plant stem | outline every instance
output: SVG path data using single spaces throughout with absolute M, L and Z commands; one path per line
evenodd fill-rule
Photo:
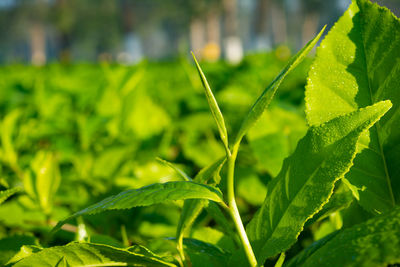
M 229 209 L 231 215 L 235 225 L 235 227 L 238 233 L 249 263 L 251 267 L 257 266 L 257 261 L 252 249 L 251 245 L 249 241 L 244 227 L 237 207 L 235 199 L 234 188 L 234 173 L 235 163 L 239 146 L 239 142 L 233 146 L 232 152 L 228 159 L 228 165 L 227 188 L 227 193 Z
M 185 256 L 183 248 L 183 237 L 181 238 L 179 238 L 178 243 L 177 249 L 179 253 L 180 258 L 182 262 L 181 261 L 181 266 L 186 267 L 187 267 L 186 259 Z

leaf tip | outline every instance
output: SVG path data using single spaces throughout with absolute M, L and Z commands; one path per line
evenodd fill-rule
M 389 100 L 385 100 L 381 101 L 377 103 L 376 103 L 371 107 L 373 107 L 383 115 L 384 114 L 389 110 L 390 110 L 392 106 L 393 106 L 391 101 Z
M 325 31 L 327 26 L 326 24 L 325 24 L 315 38 L 315 42 L 317 42 Z
M 62 226 L 64 223 L 64 221 L 59 221 L 51 230 L 49 234 L 52 235 L 53 235 L 60 230 Z
M 190 52 L 196 64 L 197 64 L 197 60 L 195 55 L 193 51 L 191 50 Z

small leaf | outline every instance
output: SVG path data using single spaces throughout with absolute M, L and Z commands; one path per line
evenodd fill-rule
M 101 201 L 70 216 L 57 224 L 53 231 L 57 230 L 67 221 L 71 219 L 82 215 L 99 213 L 107 210 L 120 209 L 128 209 L 139 206 L 147 206 L 160 203 L 171 200 L 198 199 L 207 199 L 222 203 L 222 194 L 217 188 L 193 182 L 183 181 L 176 181 L 178 182 L 157 183 L 137 189 L 128 190 L 122 192 L 117 195 L 111 196 Z
M 184 202 L 184 205 L 181 213 L 179 222 L 177 227 L 177 231 L 176 235 L 178 242 L 181 242 L 185 233 L 186 232 L 190 229 L 196 219 L 203 209 L 207 204 L 207 200 L 201 200 L 189 199 Z
M 178 174 L 186 181 L 191 181 L 192 179 L 182 170 L 174 164 L 167 161 L 163 159 L 159 158 L 157 158 L 158 161 L 169 167 L 175 171 Z
M 315 45 L 318 41 L 325 29 L 325 26 L 317 36 L 313 39 L 294 56 L 290 60 L 284 68 L 272 82 L 267 87 L 262 93 L 253 105 L 248 113 L 241 126 L 235 140 L 235 145 L 239 144 L 244 136 L 260 117 L 264 111 L 269 105 L 273 98 L 277 90 L 284 79 L 297 65 L 303 61 L 303 60 Z
M 400 263 L 400 209 L 396 207 L 393 211 L 383 214 L 351 228 L 346 229 L 336 234 L 309 256 L 302 266 L 381 266 L 394 265 Z
M 217 125 L 219 131 L 220 137 L 227 151 L 229 151 L 228 144 L 228 136 L 227 131 L 225 126 L 225 122 L 222 114 L 220 110 L 217 102 L 214 96 L 205 76 L 200 66 L 195 57 L 194 53 L 192 51 L 192 55 L 194 60 L 200 77 L 202 82 L 210 109 Z
M 281 171 L 278 176 L 267 185 L 267 196 L 263 204 L 247 227 L 247 232 L 257 258 L 261 264 L 268 258 L 284 251 L 292 245 L 303 228 L 305 222 L 320 210 L 328 200 L 332 193 L 336 181 L 344 176 L 350 168 L 356 153 L 357 142 L 362 132 L 372 126 L 391 106 L 390 101 L 383 101 L 374 105 L 334 119 L 322 125 L 311 127 L 304 138 L 300 140 L 294 153 L 285 160 Z
M 9 190 L 0 191 L 0 204 L 4 202 L 8 198 L 14 194 L 22 190 L 20 189 L 22 188 L 15 187 L 17 188 L 7 189 Z
M 127 250 L 115 248 L 110 246 L 97 244 L 83 243 L 73 242 L 65 246 L 57 246 L 44 249 L 25 258 L 19 261 L 13 266 L 17 267 L 21 266 L 55 266 L 59 263 L 63 262 L 68 266 L 118 266 L 175 266 L 175 265 L 161 260 L 155 257 L 147 256 L 131 252 Z
M 177 233 L 176 235 L 178 242 L 182 242 L 183 237 L 185 232 L 191 227 L 197 217 L 203 209 L 207 204 L 207 200 L 190 199 L 185 201 L 177 228 Z M 210 180 L 213 178 L 213 184 L 219 184 L 219 178 L 216 179 L 215 177 L 219 177 L 220 170 L 225 162 L 225 158 L 218 160 L 212 164 L 204 168 L 198 173 L 194 179 L 195 182 L 206 184 Z
M 220 176 L 220 172 L 225 163 L 227 157 L 223 157 L 206 167 L 200 170 L 200 172 L 195 176 L 194 181 L 200 183 L 202 183 L 219 184 L 220 182 L 221 177 Z
M 35 174 L 35 187 L 37 194 L 38 199 L 41 207 L 46 214 L 50 213 L 52 209 L 54 196 L 57 191 L 60 184 L 61 177 L 58 165 L 54 154 L 50 152 L 43 151 L 39 151 L 36 155 L 31 164 L 33 170 Z
M 17 167 L 18 156 L 14 146 L 13 137 L 14 132 L 18 121 L 22 113 L 20 109 L 15 109 L 6 115 L 3 120 L 1 124 L 1 133 L 0 135 L 3 152 L 2 158 L 13 168 Z

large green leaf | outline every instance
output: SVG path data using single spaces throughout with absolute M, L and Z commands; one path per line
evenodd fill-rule
M 44 249 L 25 258 L 17 262 L 14 266 L 65 266 L 116 266 L 175 266 L 175 265 L 164 261 L 158 258 L 147 255 L 143 255 L 105 245 L 73 242 L 65 246 L 58 246 Z
M 400 170 L 399 160 L 400 156 L 400 22 L 390 11 L 366 0 L 358 0 L 353 2 L 322 42 L 310 71 L 306 93 L 306 113 L 309 124 L 314 125 L 325 122 L 339 115 L 388 99 L 392 101 L 393 107 L 390 112 L 365 135 L 360 139 L 359 148 L 361 152 L 354 161 L 354 165 L 345 178 L 354 186 L 353 190 L 361 205 L 367 210 L 378 213 L 391 209 L 400 199 Z
M 395 210 L 373 218 L 365 222 L 343 231 L 335 235 L 318 249 L 309 256 L 302 266 L 385 266 L 389 264 L 396 264 L 400 263 L 400 209 L 396 208 Z
M 282 82 L 289 73 L 301 63 L 318 41 L 322 34 L 325 29 L 325 26 L 317 36 L 313 39 L 294 56 L 290 60 L 288 63 L 276 77 L 267 87 L 262 93 L 253 105 L 245 118 L 242 123 L 235 140 L 235 145 L 239 144 L 243 137 L 256 122 L 260 118 L 264 111 L 270 104 L 277 90 Z
M 157 183 L 137 189 L 128 190 L 122 192 L 117 195 L 111 196 L 70 216 L 64 220 L 59 222 L 53 230 L 58 230 L 66 221 L 79 216 L 87 214 L 94 214 L 108 210 L 121 209 L 127 209 L 139 206 L 147 206 L 160 203 L 171 200 L 198 199 L 207 199 L 219 202 L 223 201 L 221 192 L 215 187 L 188 181 L 176 181 L 178 182 Z
M 334 183 L 345 175 L 348 171 L 356 154 L 356 146 L 361 133 L 373 125 L 391 106 L 390 101 L 383 101 L 374 105 L 334 119 L 322 125 L 311 127 L 304 138 L 300 140 L 294 153 L 285 160 L 281 171 L 278 176 L 267 185 L 267 196 L 262 206 L 247 227 L 247 231 L 254 250 L 260 263 L 264 262 L 265 259 L 284 251 L 292 245 L 303 228 L 305 222 L 320 210 L 328 200 L 333 191 Z

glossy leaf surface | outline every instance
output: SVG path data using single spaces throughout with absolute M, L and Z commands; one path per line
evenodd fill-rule
M 24 258 L 13 265 L 17 267 L 22 266 L 87 266 L 87 267 L 92 266 L 176 266 L 173 264 L 165 262 L 155 257 L 146 256 L 105 245 L 73 242 L 65 246 L 59 246 L 48 248 Z
M 311 68 L 306 91 L 306 113 L 309 124 L 316 125 L 327 121 L 335 117 L 378 102 L 382 100 L 391 100 L 393 107 L 382 120 L 370 129 L 369 133 L 361 138 L 358 147 L 360 153 L 355 160 L 354 165 L 345 178 L 354 186 L 353 192 L 364 208 L 372 212 L 380 213 L 391 209 L 400 199 L 400 180 L 396 178 L 400 175 L 400 166 L 398 162 L 400 155 L 400 55 L 400 20 L 393 15 L 389 10 L 365 0 L 358 0 L 353 2 L 349 8 L 330 31 L 317 51 L 317 57 Z
M 335 182 L 346 174 L 351 166 L 356 153 L 356 146 L 361 133 L 373 125 L 391 106 L 390 101 L 384 101 L 374 105 L 334 119 L 322 125 L 311 127 L 304 138 L 300 140 L 294 153 L 285 160 L 281 172 L 267 185 L 267 196 L 263 204 L 247 227 L 247 232 L 259 262 L 263 262 L 268 258 L 288 249 L 296 240 L 306 221 L 322 208 L 332 194 Z
M 309 256 L 302 266 L 385 266 L 389 264 L 393 264 L 400 263 L 400 210 L 397 208 L 391 212 L 378 216 L 358 225 L 340 232 Z

